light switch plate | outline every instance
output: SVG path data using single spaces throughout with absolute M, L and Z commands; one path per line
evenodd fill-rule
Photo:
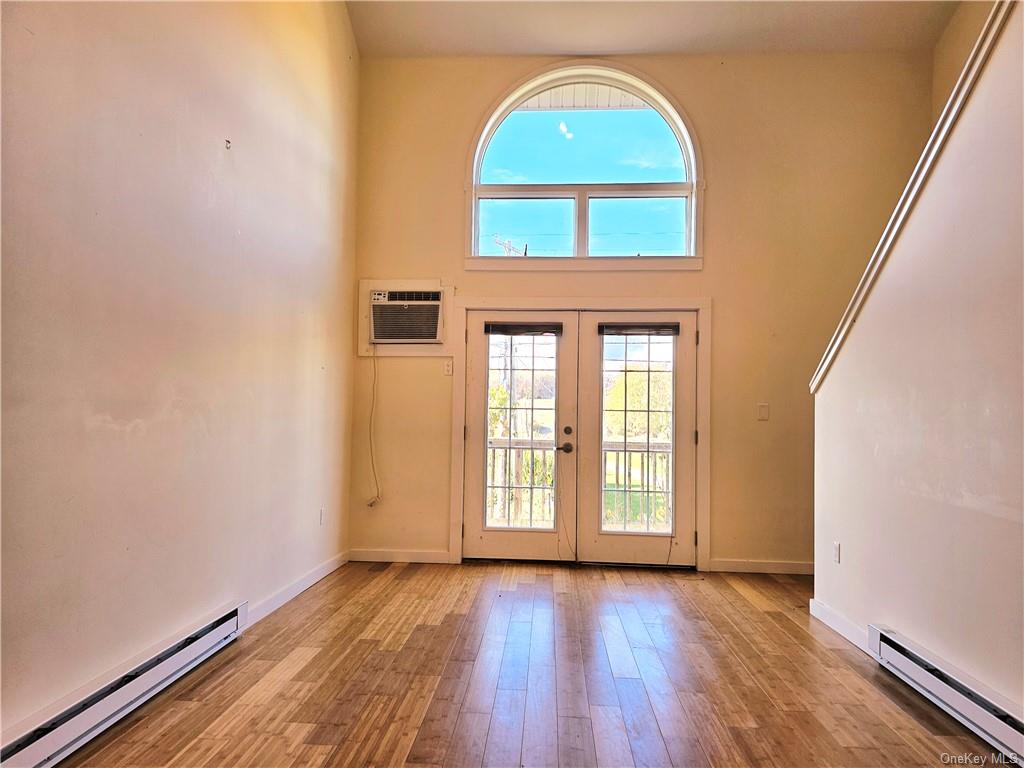
M 770 414 L 769 404 L 766 402 L 757 403 L 757 421 L 768 421 Z

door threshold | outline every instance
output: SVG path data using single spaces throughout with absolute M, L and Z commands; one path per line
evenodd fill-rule
M 650 564 L 644 563 L 631 563 L 611 562 L 554 560 L 519 558 L 474 558 L 464 557 L 461 562 L 466 563 L 492 564 L 503 563 L 545 565 L 555 565 L 579 567 L 607 567 L 637 569 L 652 569 L 691 572 L 697 572 L 696 565 L 683 565 L 659 563 Z

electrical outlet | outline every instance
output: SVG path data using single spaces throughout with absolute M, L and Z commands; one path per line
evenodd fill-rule
M 453 360 L 450 358 L 446 358 L 444 362 L 444 376 L 453 376 Z
M 839 564 L 841 557 L 840 541 L 833 541 L 833 559 L 834 563 Z

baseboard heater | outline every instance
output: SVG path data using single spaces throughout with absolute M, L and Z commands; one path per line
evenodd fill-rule
M 201 627 L 49 720 L 3 746 L 0 755 L 3 768 L 41 768 L 55 764 L 92 739 L 236 638 L 246 623 L 247 603 L 243 603 Z
M 1024 723 L 1010 711 L 1014 705 L 969 676 L 943 661 L 890 628 L 885 626 L 869 625 L 868 645 L 870 650 L 886 668 L 974 732 L 1007 757 L 1019 760 L 1024 753 Z

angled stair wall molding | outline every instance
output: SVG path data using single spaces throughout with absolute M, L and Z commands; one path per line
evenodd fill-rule
M 975 86 L 1015 4 L 1013 0 L 997 0 L 936 124 L 901 196 L 888 222 L 847 307 L 809 383 L 811 395 L 816 393 L 843 345 L 883 268 L 891 250 L 894 245 L 946 142 Z

